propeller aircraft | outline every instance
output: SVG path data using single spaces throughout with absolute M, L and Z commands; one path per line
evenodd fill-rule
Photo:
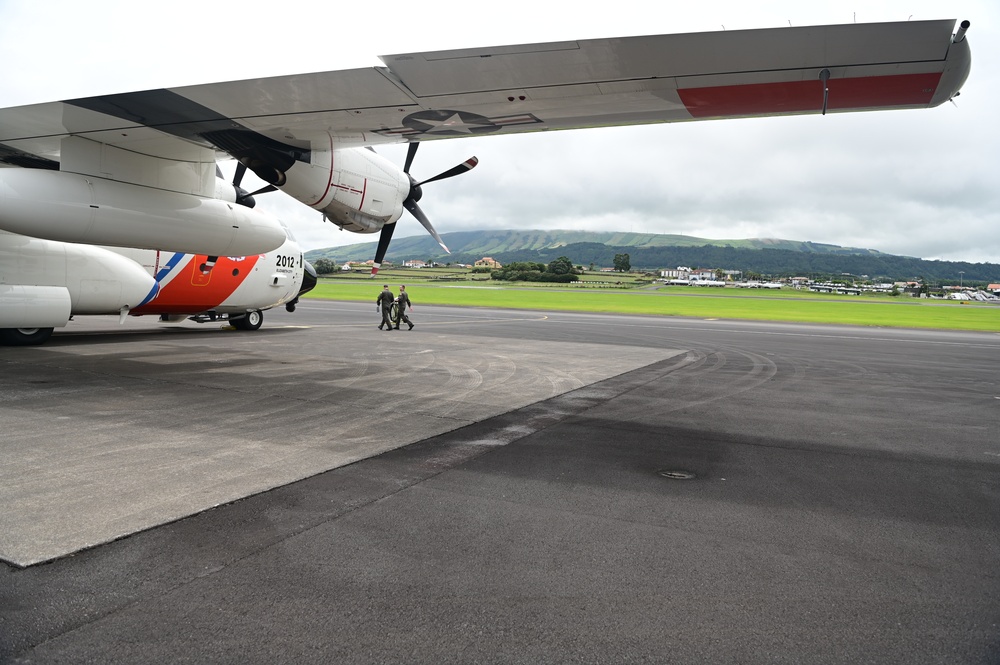
M 384 66 L 116 94 L 0 109 L 0 175 L 0 230 L 36 241 L 119 247 L 203 257 L 204 274 L 239 269 L 220 257 L 270 256 L 287 242 L 287 232 L 275 218 L 255 208 L 255 195 L 279 190 L 319 212 L 321 219 L 353 233 L 380 233 L 372 275 L 383 262 L 395 228 L 405 209 L 448 251 L 420 204 L 424 185 L 467 172 L 479 163 L 475 157 L 431 178 L 419 181 L 409 173 L 420 142 L 469 136 L 701 120 L 936 107 L 958 95 L 971 67 L 967 21 L 938 20 L 796 27 L 599 39 L 403 54 L 381 57 Z M 104 309 L 154 312 L 169 289 L 119 265 L 108 250 L 83 250 L 89 264 L 106 266 L 115 279 L 102 279 L 67 261 L 64 280 L 55 285 L 24 269 L 16 248 L 0 255 L 0 329 L 17 330 L 57 327 L 65 311 L 77 312 L 76 282 L 102 293 Z M 378 145 L 409 143 L 403 168 L 376 153 Z M 218 159 L 239 162 L 233 184 L 216 176 Z M 248 169 L 268 185 L 250 194 L 239 186 Z M 243 312 L 263 308 L 246 301 Z
M 188 319 L 201 323 L 224 320 L 238 330 L 259 330 L 265 310 L 281 305 L 293 312 L 300 296 L 313 289 L 318 277 L 290 232 L 284 244 L 270 252 L 242 257 L 222 257 L 130 248 L 104 247 L 31 238 L 0 231 L 0 265 L 20 276 L 21 285 L 0 284 L 4 304 L 0 311 L 0 345 L 38 345 L 49 339 L 55 327 L 65 326 L 73 317 L 85 315 L 118 315 L 123 323 L 126 316 L 157 315 L 164 323 Z

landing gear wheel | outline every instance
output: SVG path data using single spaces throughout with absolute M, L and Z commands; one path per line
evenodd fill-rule
M 0 329 L 0 344 L 12 346 L 19 346 L 38 345 L 44 343 L 53 334 L 53 328 L 19 328 L 17 329 Z
M 389 314 L 390 320 L 395 324 L 398 320 L 398 304 L 394 301 L 390 307 Z
M 263 313 L 259 310 L 251 310 L 242 317 L 231 321 L 230 323 L 239 330 L 250 331 L 256 331 L 261 327 L 263 320 Z

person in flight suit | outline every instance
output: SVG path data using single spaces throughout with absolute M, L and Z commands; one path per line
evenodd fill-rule
M 393 330 L 393 323 L 390 316 L 390 309 L 394 300 L 394 296 L 388 285 L 384 285 L 383 289 L 376 300 L 377 308 L 381 309 L 382 321 L 378 326 L 381 331 L 385 325 L 385 330 Z
M 405 286 L 401 285 L 399 295 L 397 301 L 397 311 L 395 325 L 395 329 L 399 330 L 400 321 L 405 322 L 411 331 L 414 326 L 414 324 L 410 321 L 405 312 L 405 311 L 408 306 L 412 312 L 412 305 L 405 290 Z

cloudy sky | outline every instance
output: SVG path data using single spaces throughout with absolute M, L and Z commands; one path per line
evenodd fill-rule
M 616 0 L 593 9 L 566 10 L 567 2 L 543 0 L 522 3 L 376 2 L 223 2 L 178 0 L 166 3 L 0 0 L 0 62 L 4 62 L 0 107 L 119 92 L 267 76 L 381 65 L 377 55 L 454 48 L 635 35 L 839 23 L 953 18 L 971 20 L 972 73 L 956 103 L 928 110 L 704 122 L 436 141 L 423 146 L 411 171 L 419 178 L 435 174 L 476 154 L 481 165 L 462 177 L 427 185 L 421 205 L 440 232 L 516 228 L 607 230 L 682 234 L 713 238 L 772 237 L 866 247 L 897 254 L 952 260 L 1000 262 L 1000 129 L 995 118 L 1000 97 L 1000 4 L 994 0 L 844 2 L 670 2 L 651 10 L 649 0 Z M 306 249 L 377 240 L 321 224 L 317 213 L 277 193 L 262 197 L 259 205 L 286 220 Z M 404 213 L 395 237 L 425 233 L 417 222 Z M 402 164 L 406 148 L 392 145 L 379 151 Z

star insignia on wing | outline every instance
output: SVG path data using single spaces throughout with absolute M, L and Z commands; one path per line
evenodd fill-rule
M 448 110 L 430 110 L 412 114 L 405 119 L 403 124 L 407 127 L 425 134 L 444 136 L 459 136 L 493 132 L 500 128 L 488 118 L 475 114 L 462 111 Z
M 541 120 L 529 113 L 506 115 L 489 118 L 471 112 L 456 110 L 437 109 L 414 112 L 403 119 L 400 127 L 375 129 L 370 131 L 386 136 L 398 136 L 411 137 L 419 135 L 438 136 L 469 136 L 497 132 L 509 126 L 529 124 L 541 124 Z

